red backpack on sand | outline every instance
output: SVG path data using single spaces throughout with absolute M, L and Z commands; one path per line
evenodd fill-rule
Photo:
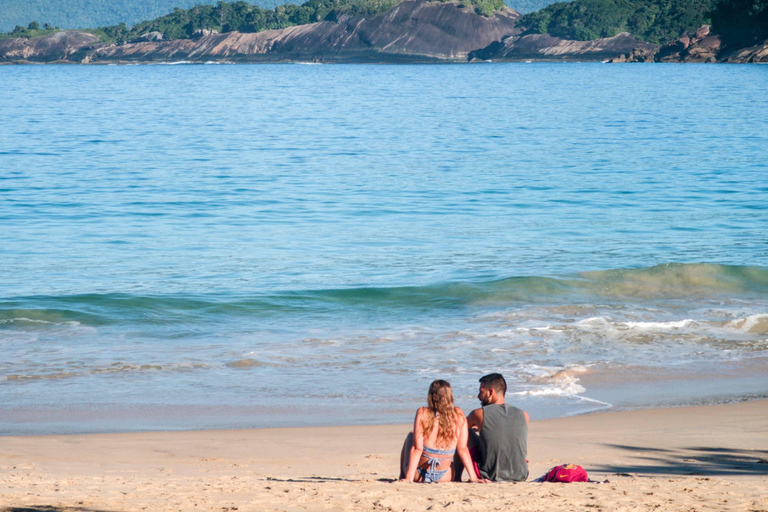
M 588 482 L 589 480 L 587 473 L 582 466 L 571 464 L 564 464 L 552 468 L 544 475 L 535 481 L 546 482 Z

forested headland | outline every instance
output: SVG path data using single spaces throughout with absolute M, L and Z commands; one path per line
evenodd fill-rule
M 752 41 L 761 41 L 768 38 L 768 0 L 575 0 L 569 3 L 563 2 L 552 4 L 536 12 L 525 15 L 518 23 L 532 33 L 547 33 L 553 36 L 573 40 L 590 40 L 614 36 L 624 31 L 639 39 L 660 45 L 685 35 L 690 35 L 703 25 L 712 25 L 715 32 L 721 34 L 727 42 L 734 44 L 745 44 Z
M 576 0 L 552 4 L 522 17 L 516 24 L 527 34 L 545 34 L 562 39 L 585 41 L 612 37 L 625 32 L 642 41 L 660 45 L 694 33 L 703 25 L 711 25 L 727 47 L 744 47 L 768 39 L 768 0 Z M 149 37 L 171 40 L 195 38 L 208 34 L 234 32 L 253 33 L 322 21 L 333 21 L 356 16 L 373 18 L 399 4 L 402 0 L 309 0 L 301 5 L 284 4 L 268 10 L 243 1 L 196 5 L 188 9 L 177 8 L 165 15 L 130 26 L 124 23 L 86 30 L 107 43 L 124 43 Z M 495 11 L 506 8 L 503 0 L 452 0 L 460 7 L 472 8 L 480 16 L 492 16 Z M 4 37 L 22 37 L 29 38 L 56 32 L 59 28 L 33 21 L 26 27 L 18 26 Z

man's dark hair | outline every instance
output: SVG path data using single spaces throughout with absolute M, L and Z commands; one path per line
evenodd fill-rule
M 493 373 L 484 376 L 479 379 L 480 384 L 485 387 L 492 389 L 503 396 L 505 396 L 507 388 L 506 382 L 504 378 L 501 374 L 497 373 Z

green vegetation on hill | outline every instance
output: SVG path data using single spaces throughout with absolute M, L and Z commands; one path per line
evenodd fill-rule
M 129 40 L 147 32 L 156 31 L 163 33 L 164 39 L 176 39 L 194 36 L 198 31 L 211 30 L 218 32 L 226 32 L 235 31 L 249 33 L 272 29 L 277 29 L 320 21 L 333 14 L 337 16 L 343 12 L 351 14 L 374 14 L 386 10 L 397 3 L 397 0 L 364 0 L 352 2 L 348 0 L 311 0 L 301 5 L 288 4 L 279 6 L 274 9 L 262 9 L 242 1 L 232 3 L 220 2 L 215 6 L 207 5 L 199 5 L 188 10 L 176 9 L 171 13 L 154 20 L 137 24 L 130 31 L 123 33 L 112 32 L 113 26 L 104 30 L 108 35 L 120 40 Z
M 37 20 L 41 24 L 45 22 L 66 29 L 77 29 L 116 25 L 122 22 L 129 26 L 145 20 L 150 20 L 169 13 L 176 7 L 187 9 L 199 4 L 216 4 L 215 0 L 67 0 L 0 0 L 0 32 L 11 31 L 17 24 L 26 27 L 31 20 Z M 290 0 L 247 0 L 264 9 L 271 9 Z
M 720 35 L 727 44 L 736 47 L 750 46 L 758 42 L 768 40 L 768 0 L 726 0 L 720 2 L 711 14 L 713 30 Z
M 335 20 L 344 15 L 373 17 L 390 9 L 403 0 L 310 0 L 301 5 L 288 4 L 280 5 L 274 9 L 263 9 L 243 1 L 232 2 L 220 2 L 216 5 L 199 5 L 187 10 L 177 8 L 171 13 L 153 20 L 140 23 L 130 28 L 123 24 L 101 28 L 94 32 L 100 34 L 105 41 L 130 41 L 150 32 L 161 32 L 165 40 L 187 38 L 202 34 L 206 31 L 213 31 L 221 33 L 234 31 L 249 33 L 311 23 L 324 20 Z M 464 5 L 473 5 L 479 14 L 491 15 L 494 10 L 505 8 L 503 0 L 460 0 Z
M 272 29 L 277 29 L 325 20 L 335 20 L 344 15 L 373 17 L 388 10 L 403 0 L 310 0 L 300 5 L 282 4 L 281 0 L 261 0 L 267 2 L 275 2 L 279 4 L 273 9 L 264 9 L 241 0 L 234 2 L 219 2 L 215 5 L 203 3 L 187 9 L 176 8 L 170 13 L 151 20 L 138 23 L 131 27 L 126 23 L 100 27 L 89 31 L 99 35 L 107 42 L 119 42 L 130 41 L 150 32 L 160 32 L 166 40 L 194 37 L 207 31 L 224 32 L 235 31 L 249 33 Z M 489 16 L 495 11 L 505 8 L 504 0 L 437 0 L 441 1 L 455 1 L 462 5 L 473 6 L 478 14 Z M 41 34 L 18 26 L 10 35 L 14 37 L 31 37 Z M 524 1 L 543 1 L 541 0 L 520 0 Z
M 614 36 L 622 32 L 627 32 L 640 39 L 654 43 L 662 44 L 686 34 L 693 34 L 701 25 L 710 23 L 709 13 L 715 6 L 716 0 L 576 0 L 570 3 L 558 3 L 550 5 L 539 11 L 525 15 L 519 23 L 531 33 L 546 33 L 566 39 L 587 40 Z
M 47 23 L 46 23 L 41 27 L 37 21 L 32 21 L 26 28 L 18 25 L 10 32 L 6 34 L 0 34 L 0 38 L 17 37 L 23 37 L 30 38 L 54 33 L 58 31 L 59 27 L 53 27 Z
M 693 32 L 701 25 L 711 23 L 728 45 L 735 47 L 748 46 L 768 39 L 768 0 L 658 0 L 578 0 L 547 5 L 551 0 L 507 0 L 508 6 L 527 13 L 518 23 L 530 33 L 546 33 L 566 39 L 587 40 L 613 36 L 621 32 L 627 32 L 640 39 L 661 44 Z M 101 36 L 104 41 L 121 42 L 134 40 L 150 32 L 161 32 L 165 40 L 194 37 L 207 31 L 226 32 L 230 31 L 249 32 L 283 28 L 323 20 L 335 20 L 344 15 L 374 17 L 404 0 L 310 0 L 301 5 L 283 4 L 283 0 L 257 0 L 259 5 L 272 4 L 276 8 L 263 8 L 244 1 L 223 2 L 213 5 L 202 3 L 187 9 L 176 7 L 172 13 L 131 26 L 126 22 L 88 31 Z M 59 28 L 46 23 L 42 27 L 36 20 L 24 27 L 17 24 L 11 32 L 0 37 L 35 37 L 56 32 Z M 479 14 L 490 15 L 496 10 L 504 8 L 503 0 L 437 0 L 458 2 L 462 5 L 473 6 Z M 146 0 L 140 3 L 146 8 L 154 8 L 168 1 L 179 4 L 205 2 L 209 0 Z M 3 6 L 10 1 L 17 7 L 36 3 L 43 4 L 49 0 L 0 0 L 0 23 L 3 19 Z M 83 3 L 96 5 L 107 0 L 71 0 L 76 4 Z M 117 10 L 125 9 L 120 0 L 110 0 Z M 539 6 L 546 6 L 535 13 L 530 11 Z

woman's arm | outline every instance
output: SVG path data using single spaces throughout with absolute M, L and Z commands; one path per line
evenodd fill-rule
M 414 421 L 413 434 L 413 444 L 411 448 L 407 473 L 404 480 L 412 482 L 415 480 L 416 473 L 419 461 L 423 452 L 424 444 L 424 434 L 421 423 L 422 408 L 418 408 Z
M 468 428 L 467 421 L 462 412 L 459 408 L 457 415 L 460 423 L 459 430 L 459 435 L 456 450 L 462 463 L 466 469 L 471 482 L 476 483 L 484 483 L 488 481 L 479 479 L 475 473 L 474 466 L 467 446 L 468 436 Z

